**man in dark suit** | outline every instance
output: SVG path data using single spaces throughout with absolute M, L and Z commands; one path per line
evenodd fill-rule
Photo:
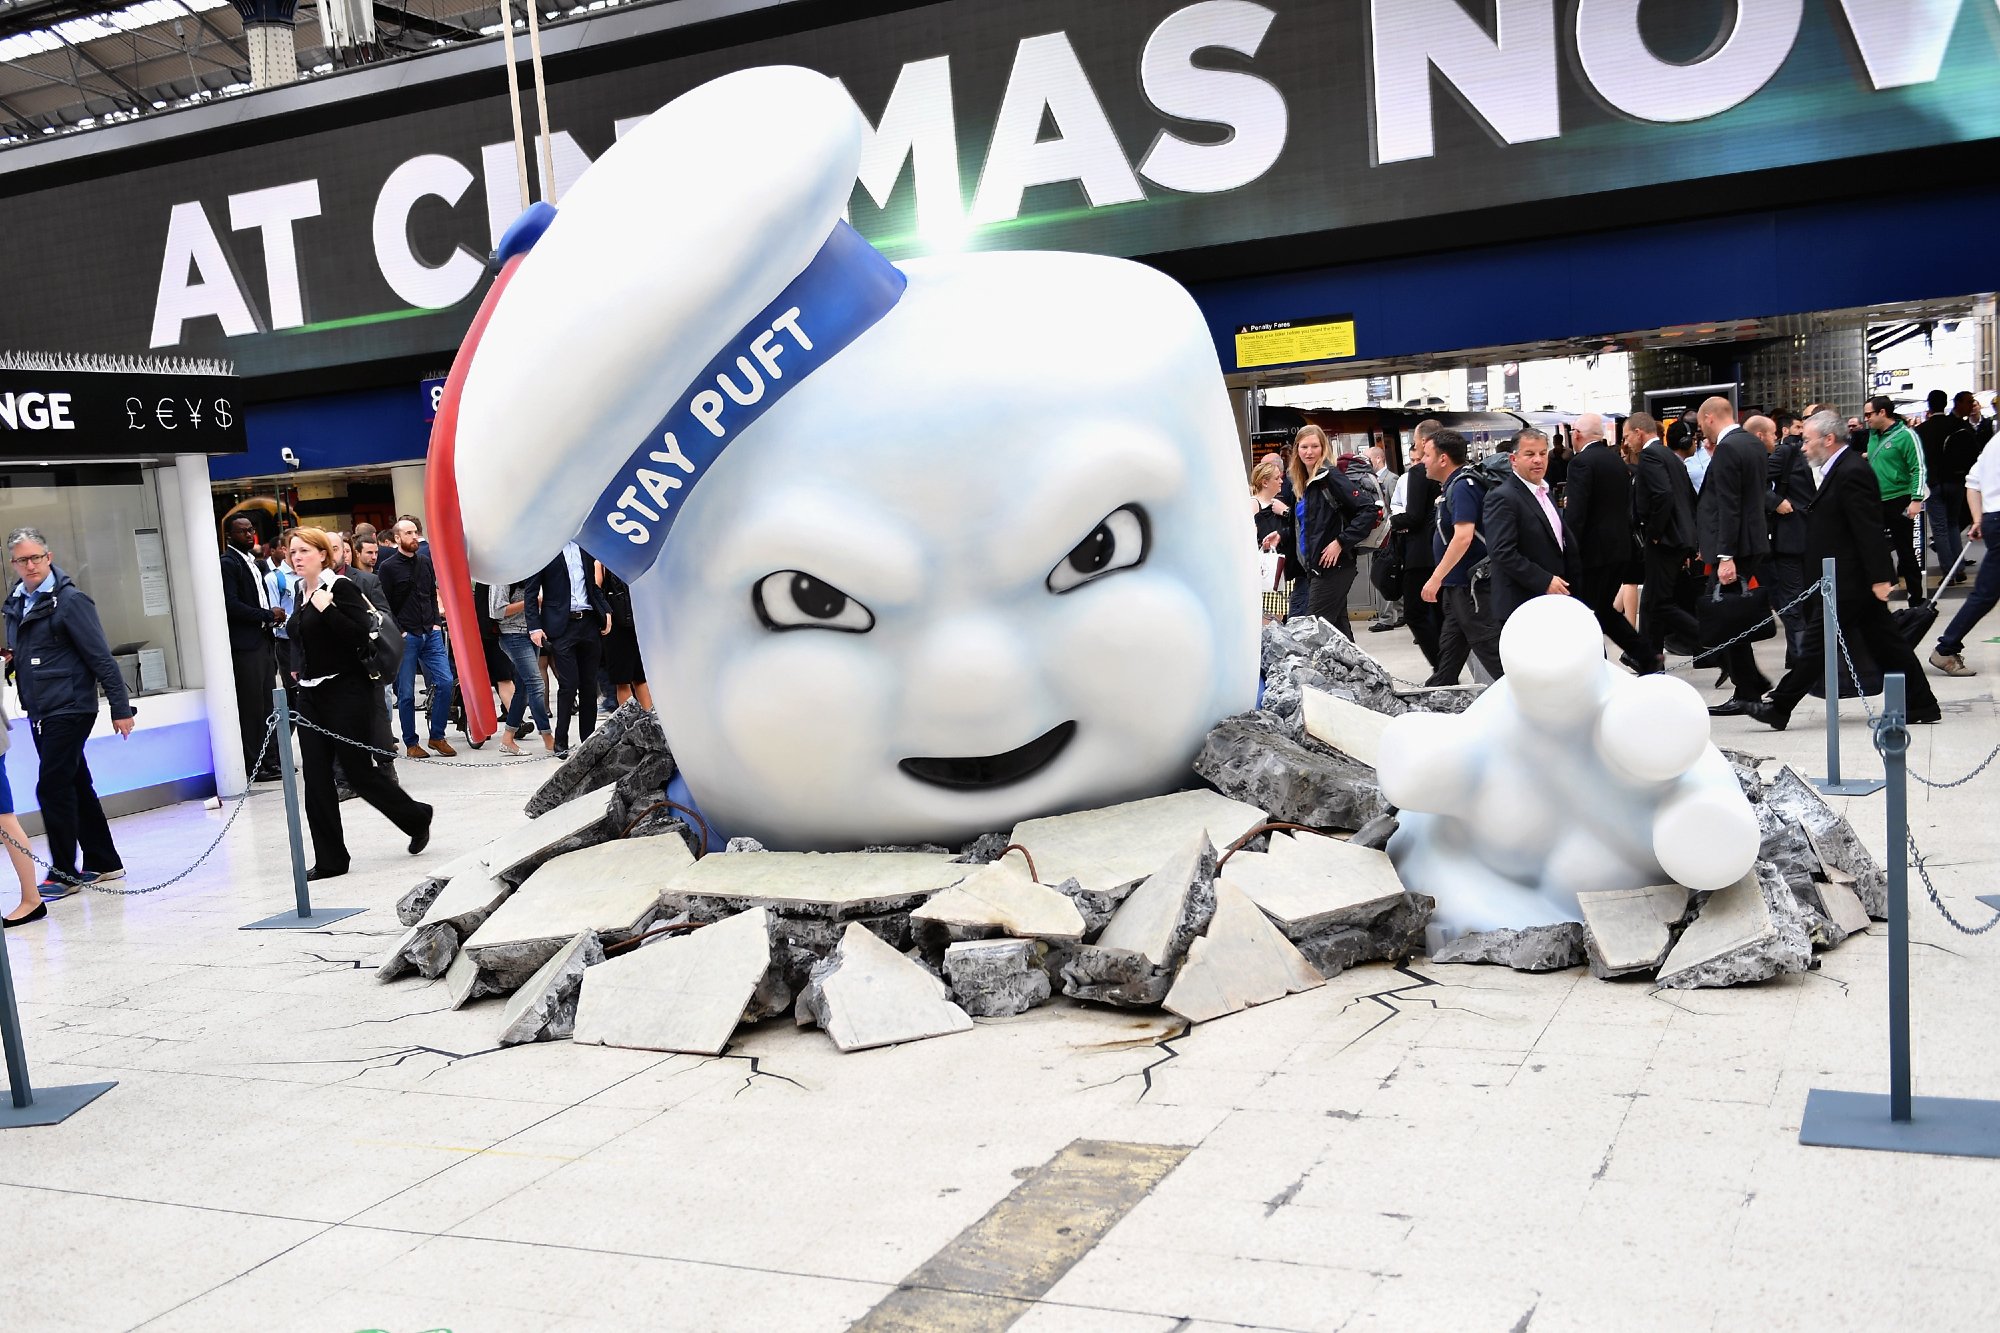
M 1482 519 L 1492 572 L 1493 621 L 1502 628 L 1515 609 L 1530 599 L 1545 594 L 1570 595 L 1574 559 L 1566 547 L 1562 523 L 1545 480 L 1550 447 L 1547 435 L 1530 427 L 1518 433 L 1512 453 L 1512 475 L 1491 490 L 1485 498 Z
M 1914 724 L 1935 723 L 1942 712 L 1915 653 L 1898 631 L 1887 605 L 1897 568 L 1882 522 L 1882 505 L 1876 474 L 1864 455 L 1849 447 L 1838 416 L 1824 411 L 1806 421 L 1804 447 L 1806 459 L 1822 469 L 1821 481 L 1806 514 L 1805 556 L 1810 569 L 1829 556 L 1834 560 L 1840 633 L 1867 646 L 1885 674 L 1899 672 L 1905 675 L 1909 721 Z M 1781 731 L 1787 726 L 1792 712 L 1822 673 L 1824 618 L 1816 610 L 1806 636 L 1806 652 L 1790 667 L 1768 702 L 1755 702 L 1746 711 L 1756 720 Z
M 1787 667 L 1794 665 L 1804 647 L 1809 617 L 1806 607 L 1784 610 L 1820 572 L 1806 569 L 1805 548 L 1806 512 L 1816 493 L 1812 465 L 1804 458 L 1802 425 L 1797 418 L 1781 412 L 1768 460 L 1769 489 L 1765 500 L 1773 537 L 1770 573 L 1771 599 L 1787 630 Z
M 272 629 L 286 619 L 284 610 L 272 606 L 253 552 L 258 538 L 252 519 L 240 514 L 228 520 L 225 547 L 220 556 L 224 602 L 229 634 L 235 691 L 246 773 L 252 781 L 272 781 L 280 776 L 275 754 L 266 752 L 261 766 L 257 763 L 272 712 L 273 691 L 278 680 Z
M 572 540 L 542 569 L 531 584 L 525 610 L 531 643 L 548 648 L 558 688 L 554 751 L 560 758 L 568 753 L 571 717 L 577 715 L 580 740 L 589 737 L 595 730 L 601 638 L 611 630 L 610 606 L 594 576 L 595 560 Z
M 1621 456 L 1605 441 L 1603 417 L 1596 413 L 1584 413 L 1573 426 L 1577 449 L 1569 468 L 1563 506 L 1566 540 L 1577 576 L 1573 593 L 1593 612 L 1604 634 L 1618 646 L 1639 674 L 1650 674 L 1661 670 L 1659 656 L 1615 604 L 1633 553 L 1634 535 L 1631 502 L 1631 476 Z
M 1764 498 L 1768 490 L 1766 449 L 1756 437 L 1735 423 L 1735 408 L 1728 398 L 1717 396 L 1705 400 L 1697 412 L 1698 425 L 1714 446 L 1695 512 L 1700 555 L 1711 569 L 1704 597 L 1737 595 L 1763 585 L 1765 563 L 1770 547 Z M 1752 643 L 1740 641 L 1719 654 L 1733 686 L 1733 698 L 1709 709 L 1711 715 L 1726 716 L 1748 713 L 1750 704 L 1762 698 L 1772 685 L 1756 664 Z
M 1682 458 L 1661 439 L 1657 418 L 1640 411 L 1626 420 L 1625 432 L 1640 453 L 1632 495 L 1633 515 L 1642 539 L 1643 565 L 1640 630 L 1653 657 L 1661 657 L 1670 633 L 1695 643 L 1699 626 L 1692 611 L 1686 568 L 1696 546 L 1694 513 L 1697 496 Z

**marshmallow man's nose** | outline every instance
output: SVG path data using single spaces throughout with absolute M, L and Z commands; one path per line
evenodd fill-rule
M 1026 704 L 1036 679 L 1033 658 L 1022 627 L 994 614 L 964 614 L 946 617 L 926 628 L 911 661 L 912 702 L 929 718 L 970 722 L 1015 710 Z

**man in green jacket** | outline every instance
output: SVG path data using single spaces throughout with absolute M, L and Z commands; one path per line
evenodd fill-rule
M 1890 538 L 1911 607 L 1924 604 L 1921 555 L 1915 541 L 1914 523 L 1929 493 L 1922 448 L 1914 432 L 1895 415 L 1893 401 L 1884 395 L 1868 399 L 1864 419 L 1870 430 L 1866 453 L 1876 475 L 1883 502 L 1883 521 Z

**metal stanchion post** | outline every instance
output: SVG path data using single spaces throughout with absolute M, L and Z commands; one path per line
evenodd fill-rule
M 1825 717 L 1827 756 L 1827 777 L 1813 780 L 1813 785 L 1826 794 L 1851 795 L 1869 795 L 1883 787 L 1883 780 L 1860 778 L 1843 779 L 1840 770 L 1839 735 L 1840 657 L 1835 560 L 1828 556 L 1823 562 L 1822 630 L 1825 671 Z
M 1907 752 L 1908 741 L 1905 676 L 1895 672 L 1884 679 L 1885 704 L 1875 740 L 1887 772 L 1887 859 L 1889 935 L 1890 1089 L 1888 1095 L 1818 1089 L 1809 1092 L 1800 1130 L 1801 1144 L 1965 1156 L 2000 1157 L 2000 1102 L 1911 1095 L 1908 902 Z
M 4 935 L 0 937 L 0 1047 L 3 1047 L 11 1095 L 9 1104 L 0 1107 L 0 1128 L 57 1124 L 116 1085 L 115 1081 L 44 1088 L 38 1097 L 31 1085 Z
M 276 727 L 273 739 L 281 770 L 290 848 L 290 859 L 296 904 L 295 912 L 282 913 L 247 924 L 240 929 L 301 929 L 317 927 L 364 912 L 366 908 L 313 908 L 310 899 L 300 813 L 299 783 L 292 752 L 289 701 L 282 686 L 273 691 L 273 705 Z

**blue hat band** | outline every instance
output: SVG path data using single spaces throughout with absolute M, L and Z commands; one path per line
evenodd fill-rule
M 628 583 L 651 568 L 691 491 L 728 445 L 795 386 L 853 342 L 894 307 L 908 280 L 845 221 L 840 221 L 809 265 L 772 301 L 729 340 L 636 449 L 600 495 L 576 540 Z

